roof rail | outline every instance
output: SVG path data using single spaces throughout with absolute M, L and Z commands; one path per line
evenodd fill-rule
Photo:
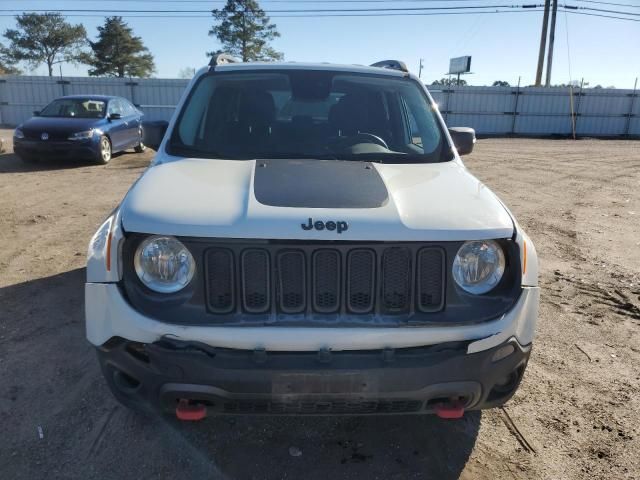
M 220 65 L 232 63 L 240 63 L 243 61 L 238 58 L 228 54 L 222 53 L 217 54 L 213 55 L 209 63 L 209 67 L 214 67 Z
M 372 67 L 376 67 L 390 69 L 399 70 L 403 72 L 408 73 L 408 69 L 405 63 L 401 61 L 397 60 L 383 60 L 370 65 Z

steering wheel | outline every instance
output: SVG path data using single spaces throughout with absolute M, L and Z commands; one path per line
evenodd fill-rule
M 359 132 L 355 135 L 343 138 L 340 138 L 333 144 L 341 148 L 348 148 L 359 143 L 373 143 L 383 147 L 389 151 L 389 148 L 385 140 L 378 136 L 370 133 Z

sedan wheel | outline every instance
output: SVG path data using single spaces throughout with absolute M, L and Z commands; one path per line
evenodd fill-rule
M 112 153 L 111 144 L 109 138 L 105 136 L 101 136 L 99 144 L 99 152 L 97 158 L 97 163 L 102 164 L 107 164 L 111 159 Z
M 142 153 L 148 148 L 144 145 L 143 140 L 143 131 L 141 128 L 139 131 L 139 142 L 135 147 L 134 149 L 136 153 Z

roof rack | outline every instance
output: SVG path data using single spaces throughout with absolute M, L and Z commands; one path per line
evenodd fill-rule
M 397 60 L 383 60 L 370 65 L 372 67 L 376 67 L 390 69 L 399 70 L 403 72 L 408 73 L 408 69 L 405 63 L 401 61 Z
M 228 54 L 222 53 L 217 54 L 213 55 L 209 63 L 209 67 L 214 67 L 220 65 L 232 63 L 240 63 L 243 61 L 238 58 Z

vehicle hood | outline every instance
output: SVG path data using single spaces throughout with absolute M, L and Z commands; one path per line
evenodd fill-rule
M 94 128 L 102 123 L 104 119 L 67 118 L 55 117 L 34 117 L 24 122 L 20 127 L 24 133 L 32 133 L 39 134 L 45 132 L 52 134 L 62 134 L 66 135 Z
M 514 228 L 511 217 L 495 195 L 460 163 L 455 161 L 430 164 L 386 164 L 329 160 L 251 160 L 247 161 L 196 159 L 180 160 L 152 165 L 134 185 L 120 206 L 124 231 L 182 236 L 207 237 L 330 240 L 445 241 L 512 237 Z M 323 228 L 345 221 L 349 228 Z M 322 229 L 308 228 L 310 223 L 323 222 Z

